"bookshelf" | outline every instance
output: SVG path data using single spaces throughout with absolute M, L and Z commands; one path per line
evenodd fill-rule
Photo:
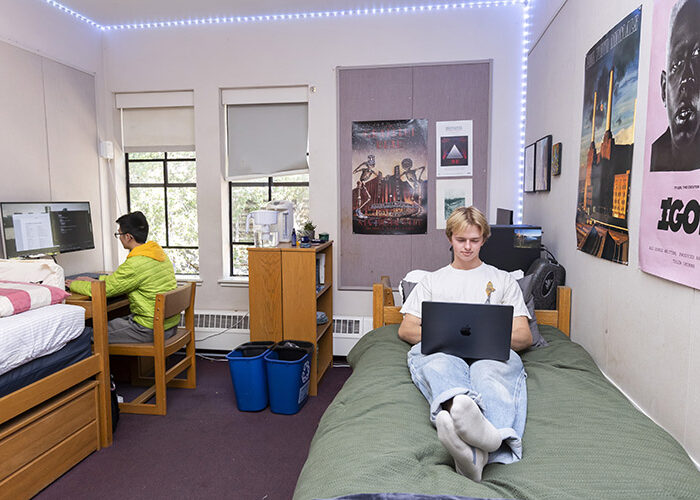
M 318 383 L 331 365 L 333 356 L 332 317 L 333 306 L 332 295 L 332 241 L 307 248 L 296 248 L 284 244 L 271 248 L 248 248 L 250 337 L 252 341 L 268 340 L 278 342 L 284 340 L 298 340 L 312 342 L 315 346 L 311 370 L 310 395 L 316 396 Z M 317 326 L 315 314 L 320 311 L 326 314 L 328 322 Z

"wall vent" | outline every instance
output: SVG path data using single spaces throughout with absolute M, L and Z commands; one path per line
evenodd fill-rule
M 249 330 L 249 318 L 247 312 L 195 312 L 194 321 L 196 329 L 221 329 L 244 330 Z M 181 318 L 180 326 L 184 326 L 184 314 Z
M 333 354 L 336 356 L 346 356 L 350 350 L 362 336 L 372 329 L 372 317 L 335 316 L 333 320 Z
M 333 323 L 333 333 L 336 334 L 356 336 L 359 338 L 361 330 L 362 322 L 363 318 L 359 317 L 355 318 L 348 318 L 338 319 L 334 318 Z

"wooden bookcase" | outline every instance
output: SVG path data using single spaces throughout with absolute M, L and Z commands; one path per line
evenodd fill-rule
M 332 241 L 309 248 L 296 248 L 284 244 L 271 248 L 261 248 L 253 247 L 248 249 L 249 281 L 249 312 L 251 341 L 268 341 L 297 340 L 311 342 L 315 347 L 312 362 L 309 395 L 316 396 L 318 383 L 327 369 L 331 366 L 333 355 L 332 325 L 333 321 L 332 283 Z M 317 288 L 317 260 L 323 259 L 323 285 Z M 316 311 L 324 311 L 329 321 L 321 325 L 316 324 Z

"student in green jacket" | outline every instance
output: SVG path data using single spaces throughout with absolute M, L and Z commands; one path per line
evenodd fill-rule
M 126 259 L 113 274 L 99 277 L 105 281 L 107 297 L 128 295 L 130 303 L 130 316 L 112 319 L 108 323 L 109 343 L 153 342 L 153 323 L 156 294 L 173 290 L 177 285 L 173 265 L 161 247 L 155 241 L 146 241 L 149 229 L 147 220 L 142 212 L 137 211 L 123 215 L 116 220 L 120 230 L 114 235 L 129 252 Z M 70 287 L 70 291 L 85 295 L 91 295 L 90 282 L 94 279 L 86 277 L 80 277 L 74 280 L 66 280 L 66 286 Z M 164 326 L 166 339 L 175 334 L 181 316 L 177 315 L 165 319 Z

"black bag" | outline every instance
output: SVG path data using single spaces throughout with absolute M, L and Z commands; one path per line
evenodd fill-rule
M 112 433 L 116 430 L 119 419 L 120 413 L 118 401 L 117 397 L 116 386 L 113 379 L 113 377 L 110 373 L 110 387 L 111 403 L 112 425 Z

